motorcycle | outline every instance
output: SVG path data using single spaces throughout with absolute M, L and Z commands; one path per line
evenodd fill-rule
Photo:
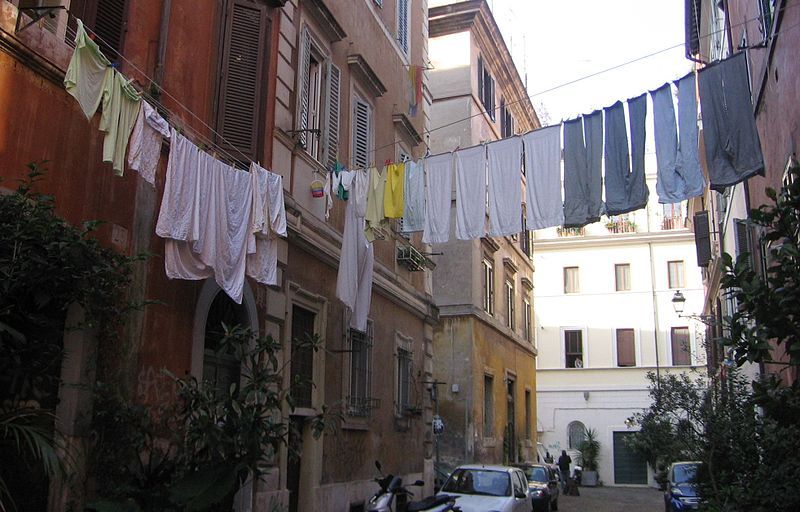
M 391 474 L 383 475 L 380 461 L 375 461 L 375 465 L 378 470 L 380 477 L 374 480 L 381 487 L 366 504 L 365 512 L 461 512 L 455 504 L 457 496 L 441 495 L 428 497 L 418 501 L 407 501 L 413 494 L 403 486 L 402 478 Z M 412 486 L 423 486 L 424 482 L 417 480 Z

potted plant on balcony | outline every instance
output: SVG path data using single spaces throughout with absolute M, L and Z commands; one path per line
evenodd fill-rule
M 596 486 L 598 481 L 597 465 L 599 456 L 600 447 L 600 443 L 598 439 L 597 431 L 593 428 L 589 428 L 584 430 L 584 438 L 579 446 L 582 456 L 582 485 L 589 486 Z

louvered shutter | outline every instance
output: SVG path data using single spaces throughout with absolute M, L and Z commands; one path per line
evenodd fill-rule
M 483 104 L 484 101 L 484 78 L 483 61 L 481 56 L 478 60 L 477 70 L 478 96 Z
M 307 130 L 309 127 L 309 102 L 310 80 L 311 37 L 308 30 L 305 26 L 301 33 L 299 50 L 298 71 L 298 117 L 297 128 L 299 131 L 299 136 L 298 141 L 301 147 L 306 148 L 308 135 Z
M 408 55 L 409 49 L 409 0 L 398 0 L 397 9 L 398 21 L 397 19 L 398 34 L 397 38 L 400 45 L 404 52 Z
M 711 259 L 711 254 L 708 211 L 700 211 L 695 214 L 693 219 L 697 259 L 697 264 L 701 267 L 707 267 Z
M 369 162 L 369 151 L 370 119 L 370 106 L 365 102 L 359 98 L 354 98 L 353 133 L 353 163 L 356 168 L 364 168 L 368 166 Z
M 102 51 L 111 61 L 115 61 L 121 51 L 124 32 L 124 26 L 127 0 L 98 0 L 95 18 L 93 28 L 95 33 L 100 39 L 99 43 Z
M 218 144 L 230 151 L 234 157 L 239 158 L 243 155 L 252 160 L 257 160 L 260 131 L 259 120 L 263 102 L 264 70 L 266 66 L 266 47 L 268 28 L 267 8 L 263 4 L 239 0 L 230 0 L 225 22 L 218 102 L 217 120 Z
M 325 152 L 324 161 L 330 169 L 335 165 L 338 156 L 339 134 L 340 98 L 340 69 L 332 63 L 328 64 L 328 78 L 327 105 L 325 135 L 324 150 Z
M 735 222 L 735 229 L 737 252 L 737 257 L 747 253 L 747 259 L 751 268 L 753 268 L 753 257 L 750 238 L 750 230 L 746 220 L 737 219 Z

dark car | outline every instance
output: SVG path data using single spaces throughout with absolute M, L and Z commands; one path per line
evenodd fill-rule
M 697 510 L 700 504 L 700 499 L 695 481 L 700 464 L 700 462 L 689 461 L 691 462 L 678 462 L 671 464 L 667 476 L 666 489 L 664 494 L 665 508 L 666 512 L 679 512 Z
M 558 511 L 558 500 L 560 492 L 558 475 L 549 465 L 543 464 L 515 464 L 514 466 L 518 467 L 524 471 L 528 482 L 529 494 L 532 499 L 533 510 L 537 512 Z

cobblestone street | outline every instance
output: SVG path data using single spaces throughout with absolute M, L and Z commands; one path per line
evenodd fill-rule
M 580 487 L 581 496 L 566 496 L 562 495 L 559 499 L 559 512 L 658 512 L 664 509 L 662 494 L 659 490 L 650 488 L 605 487 Z

